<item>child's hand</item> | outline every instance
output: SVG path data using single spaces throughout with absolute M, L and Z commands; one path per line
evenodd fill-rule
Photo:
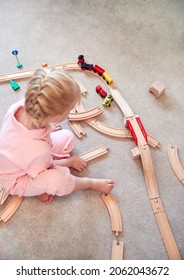
M 81 171 L 85 168 L 87 167 L 87 161 L 84 160 L 77 155 L 75 155 L 70 158 L 71 160 L 71 167 L 77 170 L 77 171 Z
M 50 124 L 51 126 L 52 132 L 54 132 L 62 129 L 61 125 L 59 124 Z

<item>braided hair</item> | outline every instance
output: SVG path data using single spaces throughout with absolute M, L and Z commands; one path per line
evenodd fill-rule
M 42 122 L 47 118 L 53 117 L 58 114 L 63 114 L 69 109 L 71 105 L 80 100 L 81 95 L 79 86 L 78 85 L 71 76 L 68 75 L 64 72 L 58 71 L 54 69 L 47 73 L 44 69 L 39 69 L 35 71 L 35 72 L 28 82 L 27 88 L 25 96 L 25 109 L 27 113 L 31 118 L 36 127 L 41 128 L 42 126 Z

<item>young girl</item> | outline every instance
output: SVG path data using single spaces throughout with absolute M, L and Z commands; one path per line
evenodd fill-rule
M 71 174 L 69 168 L 71 167 L 81 172 L 87 165 L 86 161 L 75 155 L 70 157 L 70 153 L 74 147 L 74 138 L 72 133 L 68 130 L 58 130 L 57 125 L 54 132 L 51 128 L 51 123 L 60 123 L 68 117 L 70 111 L 79 100 L 81 96 L 79 87 L 73 78 L 60 71 L 53 70 L 47 73 L 44 69 L 38 69 L 31 78 L 28 83 L 25 99 L 18 102 L 10 107 L 5 117 L 0 133 L 0 184 L 5 188 L 6 192 L 12 195 L 25 196 L 39 196 L 40 200 L 46 203 L 51 202 L 54 195 L 61 196 L 70 194 L 71 192 L 89 189 L 107 193 L 111 192 L 114 185 L 113 180 L 107 179 L 97 179 L 76 177 Z

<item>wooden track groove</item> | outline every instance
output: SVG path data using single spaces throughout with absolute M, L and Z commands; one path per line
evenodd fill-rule
M 135 119 L 135 117 L 131 117 L 130 121 L 138 139 L 138 147 L 140 152 L 143 168 L 148 193 L 156 220 L 166 248 L 169 258 L 173 260 L 177 259 L 181 259 L 181 257 L 178 249 L 172 232 L 160 198 L 159 195 L 155 177 L 152 161 L 150 153 L 149 148 Z
M 115 234 L 117 237 L 122 231 L 122 224 L 121 215 L 116 201 L 112 194 L 111 193 L 107 195 L 103 194 L 101 196 L 102 199 L 106 205 L 110 215 L 111 221 L 112 230 Z
M 88 162 L 89 161 L 103 155 L 108 153 L 108 148 L 106 146 L 102 145 L 98 147 L 97 147 L 86 152 L 80 154 L 79 157 L 80 157 Z
M 69 123 L 74 132 L 77 136 L 79 138 L 84 138 L 82 137 L 86 135 L 86 134 L 82 127 L 81 126 L 79 122 L 80 121 L 69 121 Z
M 178 156 L 178 150 L 176 145 L 169 145 L 168 148 L 168 154 L 170 163 L 173 170 L 175 174 L 179 179 L 182 183 L 184 186 L 184 169 L 181 164 Z
M 88 119 L 96 116 L 102 113 L 103 111 L 104 110 L 99 107 L 101 106 L 98 106 L 90 110 L 78 113 L 71 113 L 71 111 L 68 117 L 69 120 L 72 121 L 78 121 Z

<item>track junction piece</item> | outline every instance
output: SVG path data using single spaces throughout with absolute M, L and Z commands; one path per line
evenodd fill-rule
M 179 179 L 184 186 L 184 169 L 181 164 L 178 156 L 178 150 L 176 145 L 169 145 L 168 148 L 168 154 L 170 163 L 173 170 L 175 174 Z
M 99 121 L 95 118 L 91 118 L 89 119 L 84 119 L 85 122 L 96 130 L 106 135 L 108 135 L 112 137 L 123 138 L 132 138 L 132 136 L 128 129 L 126 128 L 119 129 L 108 126 L 103 123 Z M 149 135 L 147 135 L 148 143 L 151 147 L 155 148 L 156 147 L 160 147 L 160 144 L 158 140 L 157 140 L 153 137 Z M 76 112 L 81 113 L 86 111 L 86 109 L 83 103 L 81 102 L 78 104 L 76 104 L 75 109 Z M 72 127 L 75 133 L 76 128 L 77 127 Z M 78 135 L 80 136 L 76 135 L 80 138 L 81 138 L 81 133 Z M 78 129 L 80 130 L 80 126 Z

